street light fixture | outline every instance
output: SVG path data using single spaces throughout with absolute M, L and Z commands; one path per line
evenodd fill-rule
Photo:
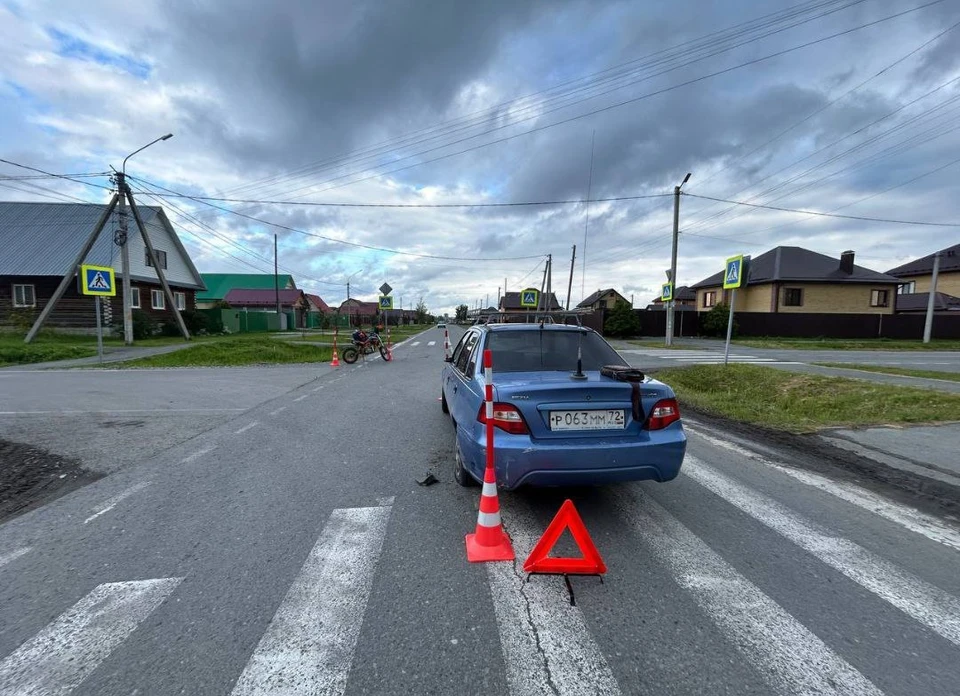
M 684 178 L 680 185 L 675 186 L 674 193 L 674 218 L 672 244 L 671 264 L 669 281 L 673 283 L 674 289 L 667 307 L 665 344 L 672 347 L 673 341 L 673 334 L 675 303 L 677 259 L 679 227 L 679 216 L 680 194 L 682 186 L 690 180 L 691 174 L 689 171 Z
M 365 269 L 360 269 L 349 276 L 346 283 L 347 287 L 347 300 L 351 299 L 350 298 L 350 283 L 353 277 L 362 272 Z
M 125 199 L 128 189 L 125 180 L 125 165 L 129 158 L 158 142 L 168 140 L 174 136 L 171 132 L 150 142 L 126 156 L 123 161 L 121 171 L 117 175 L 117 182 L 119 194 L 118 209 L 118 216 L 119 228 L 115 236 L 114 242 L 121 248 L 121 260 L 123 268 L 122 279 L 122 294 L 124 341 L 126 345 L 132 345 L 134 341 L 131 299 L 131 290 L 129 247 L 127 243 L 128 232 L 125 205 Z

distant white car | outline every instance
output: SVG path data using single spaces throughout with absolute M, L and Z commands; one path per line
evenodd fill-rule
M 446 328 L 446 323 L 441 321 L 442 322 L 438 322 L 437 327 L 438 328 Z

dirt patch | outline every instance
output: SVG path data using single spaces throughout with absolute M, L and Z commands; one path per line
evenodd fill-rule
M 0 439 L 0 521 L 4 521 L 40 506 L 102 477 L 102 475 L 86 469 L 76 460 L 60 456 L 32 446 Z

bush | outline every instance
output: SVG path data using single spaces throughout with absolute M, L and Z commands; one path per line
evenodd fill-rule
M 156 322 L 151 315 L 141 310 L 134 310 L 132 314 L 133 336 L 134 340 L 140 340 L 152 337 L 158 332 L 159 328 Z M 121 337 L 123 334 L 122 321 L 119 330 Z
M 725 304 L 717 304 L 701 318 L 699 327 L 701 335 L 726 338 L 726 334 L 729 316 L 729 307 Z M 738 333 L 738 323 L 734 315 L 733 331 L 732 332 L 735 337 Z
M 36 319 L 37 314 L 35 310 L 30 308 L 22 308 L 20 309 L 15 309 L 10 312 L 10 323 L 16 331 L 26 333 L 32 326 Z
M 620 301 L 616 305 L 607 319 L 604 325 L 604 335 L 616 338 L 626 338 L 638 336 L 641 330 L 641 325 L 639 317 L 633 310 L 628 303 Z

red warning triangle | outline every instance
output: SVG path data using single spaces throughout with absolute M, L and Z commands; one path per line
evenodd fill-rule
M 585 526 L 571 500 L 567 499 L 562 506 L 524 563 L 523 570 L 529 573 L 570 574 L 583 574 L 587 575 L 602 574 L 606 573 L 606 567 Z M 583 555 L 579 558 L 564 558 L 548 557 L 551 551 L 565 529 L 569 529 L 580 551 Z

